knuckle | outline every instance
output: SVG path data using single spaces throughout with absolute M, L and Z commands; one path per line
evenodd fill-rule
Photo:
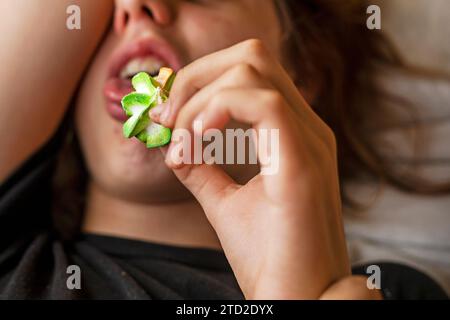
M 177 86 L 183 83 L 187 73 L 187 68 L 189 68 L 189 66 L 186 66 L 177 71 L 173 87 L 173 89 L 176 89 Z
M 208 105 L 209 108 L 217 109 L 218 108 L 223 104 L 224 99 L 226 96 L 226 91 L 220 91 L 211 98 Z
M 179 109 L 177 114 L 176 119 L 177 124 L 184 123 L 190 118 L 194 111 L 194 109 L 192 106 L 186 105 Z
M 325 141 L 328 146 L 331 147 L 331 150 L 334 151 L 337 149 L 337 139 L 335 134 L 333 130 L 327 125 L 325 125 L 324 132 Z
M 249 39 L 244 42 L 245 49 L 246 53 L 250 56 L 257 57 L 263 57 L 267 55 L 267 49 L 265 45 L 262 40 L 258 39 Z
M 177 78 L 183 78 L 185 76 L 186 72 L 186 71 L 189 67 L 189 65 L 183 67 L 177 71 Z
M 174 102 L 180 93 L 184 91 L 187 85 L 188 81 L 186 80 L 186 76 L 187 72 L 186 69 L 187 67 L 180 69 L 177 73 L 171 91 L 171 101 Z
M 254 76 L 256 71 L 254 67 L 251 65 L 247 63 L 239 63 L 234 69 L 235 74 L 236 72 L 236 76 L 240 77 L 249 78 Z
M 284 104 L 284 97 L 278 91 L 272 90 L 268 90 L 264 92 L 263 97 L 265 104 L 271 111 L 275 112 L 279 112 Z
M 251 64 L 245 63 L 241 63 L 234 67 L 230 75 L 230 78 L 231 76 L 233 82 L 242 84 L 247 84 L 252 82 L 256 79 L 257 75 L 257 71 L 256 70 Z

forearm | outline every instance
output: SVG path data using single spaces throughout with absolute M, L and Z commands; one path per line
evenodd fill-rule
M 57 1 L 49 0 L 34 1 L 24 0 L 0 2 L 0 30 L 2 30 L 2 44 L 0 48 L 0 59 L 2 70 L 0 77 L 0 108 L 1 112 L 0 127 L 0 181 L 4 179 L 11 171 L 51 135 L 60 121 L 79 80 L 111 16 L 112 0 L 80 0 L 75 3 L 81 7 L 82 29 L 70 31 L 66 27 L 66 9 L 74 1 L 64 0 Z

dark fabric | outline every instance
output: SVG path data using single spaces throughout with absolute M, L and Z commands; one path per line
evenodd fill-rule
M 216 250 L 181 248 L 137 241 L 92 235 L 82 235 L 75 241 L 65 244 L 53 238 L 47 233 L 42 233 L 9 250 L 8 254 L 0 256 L 1 273 L 0 290 L 1 299 L 170 299 L 241 299 L 242 295 L 237 285 L 224 255 Z M 69 276 L 66 272 L 68 265 L 78 265 L 81 271 L 81 289 L 69 290 L 66 283 Z
M 365 275 L 366 276 L 372 274 L 367 272 L 368 265 L 377 265 L 380 269 L 381 273 L 380 277 L 381 289 L 384 299 L 389 300 L 444 300 L 449 299 L 443 289 L 428 276 L 425 274 L 408 266 L 386 262 L 378 262 L 367 265 L 355 266 L 353 268 L 353 274 Z
M 224 254 L 214 250 L 195 248 L 187 248 L 88 234 L 82 234 L 72 241 L 62 241 L 53 230 L 50 211 L 51 205 L 51 178 L 60 141 L 57 135 L 32 157 L 4 183 L 0 187 L 0 298 L 5 299 L 242 299 L 243 297 Z M 387 298 L 429 298 L 442 297 L 442 290 L 429 278 L 416 271 L 397 265 L 387 265 L 383 269 L 383 283 L 390 287 L 384 289 Z M 81 276 L 81 289 L 68 289 L 67 280 L 73 273 L 68 274 L 66 268 L 71 265 L 80 266 Z M 364 271 L 360 268 L 354 272 Z

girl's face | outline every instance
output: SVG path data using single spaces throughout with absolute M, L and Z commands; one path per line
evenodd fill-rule
M 114 27 L 108 33 L 92 63 L 82 84 L 76 103 L 76 129 L 91 177 L 100 188 L 119 197 L 134 201 L 146 202 L 182 200 L 190 196 L 164 163 L 162 151 L 158 149 L 148 150 L 146 146 L 135 139 L 125 139 L 122 134 L 123 116 L 120 104 L 122 96 L 132 91 L 129 78 L 138 71 L 157 72 L 162 65 L 178 69 L 203 56 L 250 38 L 260 38 L 277 57 L 281 57 L 281 30 L 275 5 L 273 0 L 116 0 Z

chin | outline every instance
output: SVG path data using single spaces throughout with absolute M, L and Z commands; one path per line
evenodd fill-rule
M 108 191 L 113 196 L 124 201 L 147 205 L 153 204 L 174 203 L 186 201 L 194 197 L 180 184 L 173 181 L 163 183 L 162 181 L 157 183 L 152 181 L 147 183 L 126 181 L 124 184 L 111 186 Z
M 103 157 L 103 163 L 91 163 L 91 175 L 99 186 L 105 191 L 116 197 L 129 201 L 144 203 L 173 202 L 186 200 L 192 197 L 188 190 L 182 185 L 171 170 L 165 165 L 162 150 L 158 149 L 148 150 L 144 144 L 135 139 L 131 140 L 124 140 L 118 149 Z

